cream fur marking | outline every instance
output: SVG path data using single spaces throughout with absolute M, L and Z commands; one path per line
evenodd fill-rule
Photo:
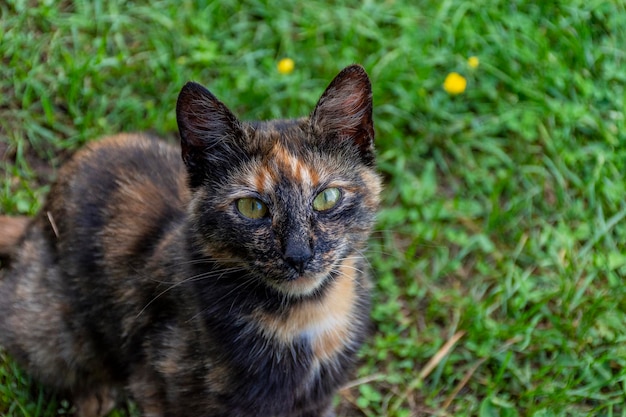
M 322 361 L 331 358 L 343 345 L 344 341 L 349 340 L 353 310 L 357 300 L 355 276 L 358 272 L 355 268 L 355 260 L 351 258 L 345 261 L 340 268 L 340 273 L 323 299 L 305 302 L 289 311 L 285 316 L 279 317 L 262 312 L 258 312 L 256 317 L 260 327 L 265 336 L 269 338 L 275 338 L 286 344 L 292 343 L 296 338 L 305 337 L 311 341 L 315 357 Z

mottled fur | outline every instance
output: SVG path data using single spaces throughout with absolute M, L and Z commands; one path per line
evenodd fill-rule
M 135 399 L 144 416 L 303 417 L 332 416 L 331 397 L 346 379 L 366 332 L 369 307 L 368 268 L 362 254 L 377 210 L 380 181 L 374 169 L 371 87 L 363 68 L 352 65 L 341 72 L 327 89 L 309 118 L 243 124 L 205 88 L 190 82 L 182 90 L 176 107 L 182 146 L 178 148 L 140 134 L 117 135 L 90 144 L 61 169 L 41 213 L 26 226 L 23 220 L 0 217 L 0 251 L 10 260 L 0 274 L 0 345 L 41 382 L 74 395 L 79 416 L 104 416 L 123 394 Z M 264 202 L 270 213 L 256 221 L 237 212 L 237 200 L 252 197 Z M 312 210 L 315 196 L 330 186 L 342 190 L 338 205 L 326 211 Z

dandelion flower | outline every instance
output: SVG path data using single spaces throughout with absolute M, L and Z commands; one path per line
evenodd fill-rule
M 472 56 L 468 58 L 467 62 L 470 68 L 474 69 L 478 67 L 480 63 L 479 58 L 475 56 Z
M 443 86 L 444 90 L 448 93 L 452 95 L 457 95 L 462 93 L 466 90 L 467 83 L 466 79 L 461 75 L 455 72 L 450 72 L 447 76 L 444 81 Z
M 295 65 L 294 61 L 290 58 L 283 58 L 278 62 L 277 67 L 279 73 L 284 74 L 290 74 L 294 69 Z

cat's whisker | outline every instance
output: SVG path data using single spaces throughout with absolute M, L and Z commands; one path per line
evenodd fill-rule
M 367 264 L 370 269 L 373 269 L 373 265 L 371 263 L 369 259 L 364 252 L 366 251 L 360 249 L 356 249 L 356 252 L 361 259 Z M 368 251 L 370 250 L 368 249 L 367 249 Z
M 227 293 L 223 295 L 215 301 L 215 304 L 218 304 L 235 292 L 243 289 L 252 284 L 256 281 L 255 277 L 251 274 L 247 274 L 239 278 L 244 278 L 244 282 L 236 286 Z M 187 322 L 190 322 L 196 319 L 200 316 L 204 314 L 211 307 L 206 307 L 190 318 Z M 229 310 L 229 313 L 232 312 L 233 308 L 237 301 L 237 297 L 234 297 Z
M 229 258 L 203 258 L 199 259 L 194 259 L 181 262 L 174 263 L 165 267 L 167 269 L 180 270 L 181 267 L 193 265 L 207 265 L 234 264 L 238 263 L 241 264 L 242 262 L 241 260 Z
M 341 269 L 340 269 L 336 272 L 342 276 L 349 277 L 354 281 L 359 281 L 355 279 L 353 275 L 347 273 Z M 345 266 L 343 267 L 354 271 L 359 273 L 360 274 L 364 274 L 365 272 L 364 270 L 357 268 L 353 266 Z
M 194 282 L 210 278 L 214 276 L 218 276 L 217 279 L 219 279 L 226 274 L 230 273 L 237 272 L 245 269 L 240 267 L 241 268 L 231 268 L 223 269 L 216 271 L 209 271 L 190 277 L 174 283 L 158 294 L 147 303 L 140 311 L 135 318 L 139 318 L 147 308 L 157 300 L 168 292 L 182 285 L 190 282 Z M 159 282 L 166 285 L 170 283 L 164 282 Z
M 246 269 L 242 266 L 237 267 L 223 268 L 222 269 L 211 271 L 207 271 L 184 279 L 180 281 L 167 281 L 151 279 L 151 281 L 159 284 L 168 285 L 172 285 L 176 286 L 188 282 L 194 282 L 203 279 L 210 278 L 212 273 L 216 275 L 223 275 L 224 273 L 228 273 L 240 271 Z
M 367 290 L 366 285 L 358 279 L 355 278 L 354 275 L 346 273 L 343 269 L 345 268 L 356 272 L 361 275 L 366 273 L 366 271 L 351 264 L 346 264 L 345 261 L 352 260 L 364 260 L 369 266 L 369 261 L 364 257 L 360 255 L 353 255 L 351 256 L 347 256 L 340 259 L 341 267 L 335 269 L 336 273 L 340 276 L 349 278 L 351 281 L 360 287 Z

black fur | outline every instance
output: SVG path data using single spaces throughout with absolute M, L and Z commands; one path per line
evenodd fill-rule
M 89 145 L 62 168 L 42 211 L 25 229 L 13 220 L 0 216 L 0 226 L 22 231 L 0 241 L 0 248 L 18 247 L 1 253 L 12 261 L 0 274 L 0 344 L 41 381 L 74 395 L 79 416 L 103 416 L 125 392 L 137 402 L 144 416 L 269 417 L 332 417 L 332 396 L 349 376 L 368 327 L 369 279 L 363 253 L 377 208 L 381 182 L 373 169 L 373 127 L 371 117 L 371 87 L 363 69 L 354 65 L 341 72 L 326 91 L 310 117 L 296 120 L 242 123 L 211 92 L 192 82 L 183 87 L 176 106 L 182 142 L 180 149 L 143 135 L 119 135 Z M 237 210 L 240 198 L 255 198 L 267 208 L 267 215 L 256 220 Z M 341 197 L 334 206 L 318 212 L 312 201 L 328 187 L 339 188 Z

